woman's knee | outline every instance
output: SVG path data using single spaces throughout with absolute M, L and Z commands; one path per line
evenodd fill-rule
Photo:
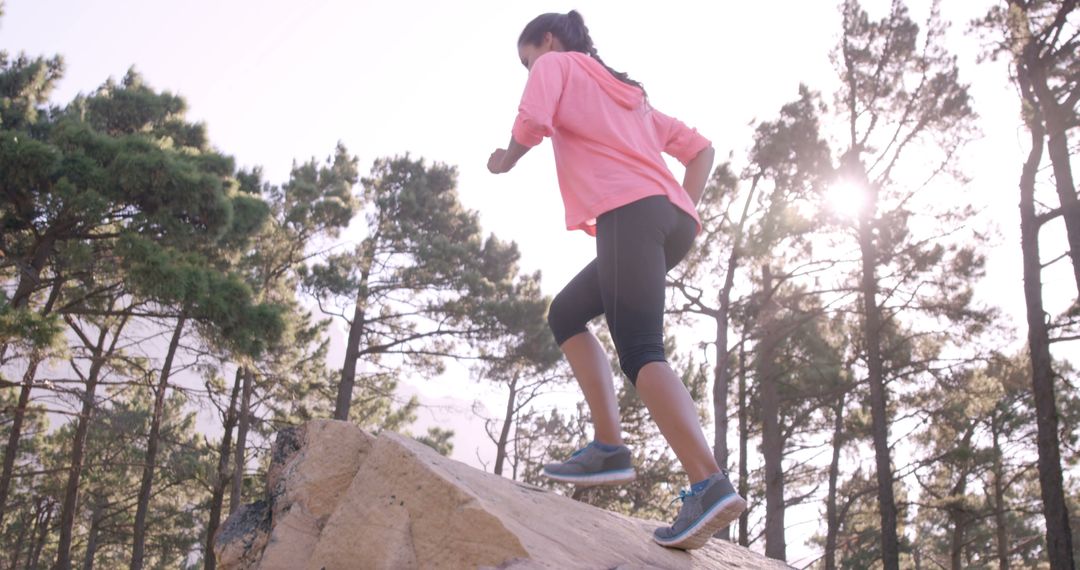
M 555 339 L 557 345 L 561 346 L 566 340 L 579 333 L 587 330 L 586 322 L 582 322 L 580 316 L 569 310 L 564 298 L 561 294 L 555 297 L 549 307 L 547 319 L 548 325 Z
M 620 368 L 635 387 L 640 369 L 651 362 L 666 362 L 666 358 L 662 334 L 650 334 L 639 336 L 628 341 L 621 339 L 616 343 L 619 355 Z

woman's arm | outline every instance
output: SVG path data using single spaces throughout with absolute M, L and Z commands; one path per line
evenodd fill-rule
M 516 163 L 531 147 L 526 146 L 519 144 L 512 136 L 506 149 L 496 149 L 489 158 L 488 165 L 489 171 L 496 174 L 508 172 Z
M 553 120 L 562 92 L 569 64 L 568 58 L 563 54 L 556 52 L 548 52 L 535 60 L 532 65 L 511 133 L 512 137 L 506 149 L 496 149 L 489 158 L 488 170 L 496 174 L 509 171 L 524 154 L 554 132 Z
M 715 152 L 711 145 L 701 150 L 686 166 L 686 170 L 682 186 L 687 192 L 695 204 L 699 202 L 712 169 Z

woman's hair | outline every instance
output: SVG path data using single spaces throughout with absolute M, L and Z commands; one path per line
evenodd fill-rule
M 566 50 L 580 52 L 588 55 L 597 61 L 615 77 L 625 83 L 644 89 L 641 83 L 630 78 L 627 73 L 616 71 L 604 63 L 598 55 L 581 15 L 575 9 L 566 14 L 552 13 L 542 14 L 527 24 L 518 39 L 518 45 L 540 45 L 543 40 L 545 33 L 550 32 L 560 41 Z

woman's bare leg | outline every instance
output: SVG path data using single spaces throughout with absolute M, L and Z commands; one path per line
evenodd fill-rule
M 560 348 L 566 356 L 588 404 L 594 425 L 594 440 L 609 445 L 622 445 L 620 414 L 615 394 L 610 364 L 607 356 L 599 342 L 591 332 L 586 331 L 575 335 L 563 342 Z
M 637 391 L 660 430 L 682 464 L 692 482 L 701 481 L 720 471 L 704 435 L 696 407 L 684 384 L 666 362 L 657 361 L 648 363 L 639 371 L 636 383 Z

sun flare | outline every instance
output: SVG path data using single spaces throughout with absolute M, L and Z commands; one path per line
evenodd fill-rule
M 838 182 L 829 188 L 826 194 L 826 199 L 828 207 L 833 213 L 844 219 L 852 220 L 857 218 L 864 208 L 866 201 L 865 191 L 861 186 L 848 182 Z

